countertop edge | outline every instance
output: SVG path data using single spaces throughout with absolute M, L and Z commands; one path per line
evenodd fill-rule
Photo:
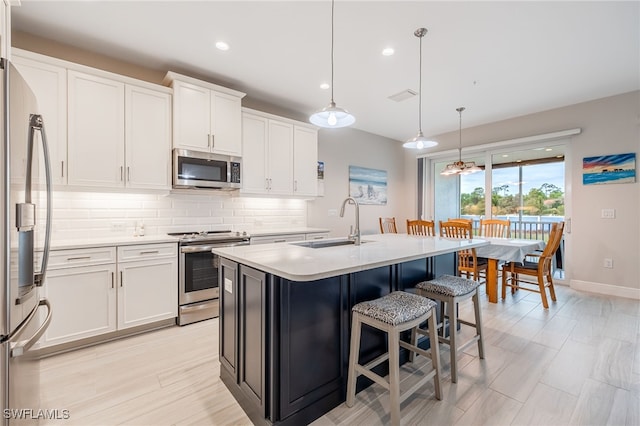
M 258 262 L 242 256 L 231 253 L 223 247 L 219 249 L 213 249 L 214 253 L 222 257 L 230 260 L 288 280 L 300 282 L 307 282 L 372 269 L 445 254 L 457 252 L 461 248 L 450 248 L 435 250 L 428 253 L 418 253 L 401 256 L 391 256 L 383 260 L 363 262 L 362 264 L 345 267 L 309 274 L 291 273 L 285 270 L 274 267 L 264 263 Z M 491 244 L 484 240 L 478 239 L 463 248 L 476 248 Z M 268 248 L 268 246 L 281 247 L 290 243 L 277 243 L 260 246 L 262 250 Z M 322 250 L 331 250 L 330 249 L 320 249 Z

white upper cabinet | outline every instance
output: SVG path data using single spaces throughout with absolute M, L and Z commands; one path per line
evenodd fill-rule
M 268 189 L 270 194 L 277 195 L 288 195 L 292 193 L 293 187 L 293 125 L 289 123 L 285 123 L 270 119 L 268 129 L 268 151 L 267 155 L 269 168 L 269 184 Z
M 242 185 L 242 193 L 263 194 L 268 192 L 268 174 L 267 170 L 268 164 L 267 151 L 268 129 L 268 119 L 248 113 L 243 113 L 242 122 L 242 135 L 244 155 L 242 159 L 242 175 L 241 179 Z
M 108 187 L 123 187 L 125 180 L 124 151 L 125 126 L 124 99 L 125 94 L 124 83 L 80 72 L 68 70 L 68 147 L 69 169 L 68 184 L 73 185 Z
M 256 111 L 245 109 L 242 116 L 242 137 L 243 147 L 242 170 L 242 194 L 263 194 L 283 196 L 315 196 L 317 184 L 317 130 L 308 126 L 298 125 L 295 121 Z
M 3 0 L 0 0 L 0 57 L 5 58 L 11 59 L 10 51 L 11 45 L 11 8 L 12 7 Z
M 128 84 L 100 76 L 68 70 L 68 184 L 81 186 L 170 190 L 171 184 L 171 96 L 168 92 Z
M 125 143 L 126 185 L 131 188 L 169 190 L 171 185 L 171 95 L 141 87 L 126 85 L 125 90 Z
M 67 176 L 67 80 L 66 69 L 58 66 L 40 62 L 14 54 L 13 63 L 36 96 L 38 107 L 38 112 L 42 115 L 49 149 L 51 168 L 53 183 L 57 185 L 66 184 Z M 37 145 L 40 146 L 40 133 L 35 133 L 38 140 Z M 41 165 L 40 170 L 45 170 Z
M 173 144 L 174 148 L 178 148 L 236 156 L 242 156 L 241 127 L 241 100 L 244 94 L 236 91 L 178 74 L 169 72 L 165 78 L 165 84 L 170 84 L 173 89 L 173 115 L 174 137 Z
M 312 129 L 295 125 L 294 130 L 293 169 L 294 188 L 293 186 L 294 195 L 305 196 L 317 196 L 317 180 L 318 142 L 317 144 L 318 132 L 316 129 Z

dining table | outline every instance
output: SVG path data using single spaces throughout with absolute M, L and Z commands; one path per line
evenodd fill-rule
M 498 273 L 498 264 L 500 261 L 509 262 L 519 262 L 523 261 L 526 255 L 545 248 L 545 242 L 540 240 L 519 239 L 492 237 L 484 237 L 482 236 L 477 238 L 487 241 L 491 244 L 475 248 L 477 257 L 483 257 L 488 259 L 488 263 L 486 277 L 486 292 L 490 303 L 497 303 L 498 299 L 498 285 L 497 281 Z

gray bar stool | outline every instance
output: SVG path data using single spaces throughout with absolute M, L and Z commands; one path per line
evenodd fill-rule
M 419 295 L 438 301 L 446 306 L 441 306 L 443 315 L 442 323 L 437 326 L 442 328 L 442 334 L 439 338 L 440 343 L 449 344 L 451 361 L 451 379 L 453 383 L 457 383 L 457 352 L 462 350 L 471 344 L 477 342 L 480 359 L 484 359 L 481 312 L 479 301 L 479 282 L 470 279 L 449 275 L 443 275 L 433 280 L 420 282 L 415 287 Z M 475 317 L 475 323 L 458 318 L 458 303 L 470 298 L 473 300 Z M 476 328 L 476 335 L 462 345 L 457 342 L 456 337 L 458 324 L 462 324 Z M 449 338 L 445 338 L 445 318 L 449 318 Z M 417 328 L 416 333 L 426 335 L 428 331 Z M 415 336 L 412 334 L 412 343 L 415 344 Z
M 352 308 L 352 324 L 346 404 L 349 408 L 355 404 L 356 380 L 359 375 L 364 375 L 390 391 L 390 397 L 391 425 L 400 425 L 400 404 L 411 394 L 421 387 L 429 380 L 433 378 L 436 398 L 441 400 L 440 369 L 440 359 L 438 345 L 432 343 L 430 351 L 431 363 L 431 370 L 413 386 L 400 395 L 399 366 L 399 346 L 427 357 L 430 353 L 414 345 L 400 340 L 400 332 L 416 328 L 426 320 L 428 324 L 428 334 L 431 342 L 437 342 L 437 324 L 435 312 L 435 302 L 421 296 L 401 291 L 396 291 L 377 299 L 359 303 Z M 365 365 L 359 364 L 360 338 L 362 323 L 388 333 L 388 351 Z M 389 381 L 370 370 L 388 359 L 389 361 Z

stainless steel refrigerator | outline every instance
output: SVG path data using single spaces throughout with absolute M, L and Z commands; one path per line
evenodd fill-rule
M 0 115 L 2 135 L 2 147 L 0 155 L 0 220 L 1 255 L 0 270 L 2 280 L 0 299 L 0 398 L 2 402 L 1 425 L 35 423 L 46 415 L 40 401 L 38 360 L 31 349 L 48 327 L 52 312 L 48 300 L 40 298 L 40 288 L 44 281 L 49 252 L 51 224 L 51 183 L 48 151 L 42 116 L 37 114 L 37 104 L 35 96 L 14 66 L 3 57 L 0 61 L 2 76 Z

